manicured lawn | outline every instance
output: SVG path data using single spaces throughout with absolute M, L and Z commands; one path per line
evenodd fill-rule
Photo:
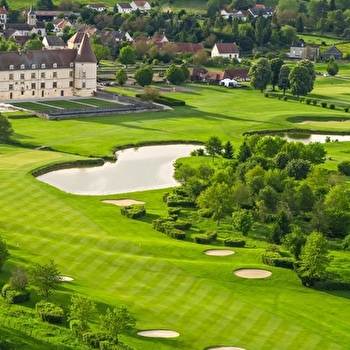
M 67 308 L 71 294 L 82 293 L 97 302 L 101 312 L 108 306 L 126 305 L 137 319 L 137 328 L 121 338 L 126 343 L 143 350 L 167 350 L 174 349 L 201 350 L 211 346 L 235 346 L 247 349 L 330 350 L 348 349 L 350 320 L 349 292 L 333 293 L 320 292 L 302 287 L 294 271 L 269 267 L 272 277 L 262 280 L 248 280 L 234 276 L 233 270 L 244 267 L 266 268 L 261 261 L 261 254 L 268 243 L 254 239 L 259 236 L 259 227 L 253 232 L 246 248 L 235 248 L 236 254 L 225 257 L 207 257 L 202 251 L 216 246 L 202 246 L 189 241 L 176 241 L 152 229 L 150 222 L 168 211 L 161 198 L 165 190 L 159 190 L 111 196 L 78 196 L 65 193 L 38 181 L 30 175 L 31 171 L 46 164 L 68 161 L 87 155 L 100 156 L 110 155 L 115 146 L 149 141 L 178 140 L 205 140 L 215 134 L 225 141 L 229 140 L 238 148 L 244 132 L 250 130 L 278 130 L 292 128 L 339 131 L 342 123 L 342 131 L 350 131 L 350 124 L 340 121 L 347 115 L 339 108 L 332 110 L 290 100 L 280 100 L 249 89 L 226 89 L 222 87 L 191 85 L 184 86 L 182 91 L 167 95 L 186 100 L 187 106 L 176 108 L 172 111 L 58 121 L 47 121 L 35 118 L 11 120 L 15 133 L 15 140 L 34 145 L 46 145 L 62 152 L 54 152 L 24 149 L 3 145 L 0 149 L 1 158 L 0 167 L 0 205 L 2 209 L 1 234 L 6 240 L 12 255 L 0 275 L 0 282 L 5 283 L 13 267 L 18 264 L 25 265 L 54 259 L 63 275 L 72 276 L 75 281 L 64 283 L 61 291 L 51 297 Z M 109 204 L 101 203 L 101 199 L 114 199 L 129 198 L 146 202 L 147 216 L 141 220 L 132 220 L 121 216 L 119 207 Z M 332 86 L 332 98 L 339 103 L 347 100 L 347 86 L 336 78 L 328 85 L 319 79 L 312 95 L 327 99 Z M 326 162 L 325 167 L 335 168 L 338 161 L 345 159 L 350 150 L 349 143 L 330 143 L 325 146 L 334 159 Z M 180 337 L 173 339 L 147 339 L 137 336 L 136 329 L 158 329 L 178 330 Z M 350 265 L 349 253 L 335 252 L 334 269 Z M 38 297 L 33 294 L 33 300 L 26 306 L 33 306 Z
M 49 100 L 44 102 L 45 104 L 50 106 L 62 108 L 69 109 L 76 109 L 82 108 L 82 105 L 74 102 L 70 100 Z
M 13 106 L 30 110 L 34 111 L 38 111 L 47 110 L 48 108 L 49 107 L 42 104 L 38 104 L 34 102 L 14 102 L 16 103 L 11 103 Z
M 118 105 L 114 102 L 112 102 L 105 100 L 94 98 L 81 98 L 83 99 L 71 100 L 71 101 L 79 104 L 83 104 L 92 105 L 98 107 L 110 106 L 114 106 Z

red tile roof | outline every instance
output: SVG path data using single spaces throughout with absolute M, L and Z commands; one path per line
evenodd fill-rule
M 219 53 L 223 54 L 238 53 L 239 53 L 238 47 L 237 47 L 236 43 L 217 43 L 215 44 L 217 48 Z

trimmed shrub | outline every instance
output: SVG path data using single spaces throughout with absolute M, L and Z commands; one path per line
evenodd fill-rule
M 327 107 L 327 103 L 323 101 L 320 103 L 320 104 L 322 108 L 326 108 Z
M 162 197 L 163 202 L 166 203 L 168 198 L 170 194 L 169 192 L 165 192 Z
M 168 215 L 171 216 L 176 215 L 178 216 L 180 214 L 181 210 L 181 208 L 168 208 Z
M 111 342 L 112 340 L 110 336 L 106 333 L 102 332 L 87 332 L 83 334 L 83 342 L 90 346 L 94 348 L 100 348 L 101 342 L 107 342 L 105 341 Z
M 283 98 L 283 101 L 287 101 L 288 99 L 285 95 Z
M 205 154 L 205 150 L 203 148 L 199 148 L 194 150 L 189 154 L 192 156 L 204 156 Z
M 299 100 L 300 103 L 304 102 L 305 98 L 304 97 L 300 97 Z
M 216 231 L 210 231 L 206 232 L 206 234 L 211 240 L 212 241 L 216 241 L 218 236 Z
M 144 206 L 127 206 L 123 208 L 121 208 L 121 214 L 127 217 L 132 219 L 136 219 L 142 217 L 146 215 L 146 210 Z
M 317 100 L 313 99 L 315 100 L 312 100 L 312 102 L 314 106 L 317 105 Z
M 194 242 L 198 244 L 210 244 L 212 241 L 211 237 L 207 236 L 209 235 L 203 234 L 198 235 L 194 236 Z
M 329 108 L 331 109 L 335 109 L 335 105 L 334 104 L 330 104 Z
M 3 286 L 1 294 L 5 299 L 7 292 L 11 290 L 11 285 L 8 283 L 7 283 Z
M 246 243 L 246 241 L 244 239 L 240 238 L 228 238 L 230 239 L 225 239 L 223 243 L 224 243 L 224 246 L 235 247 L 244 247 Z
M 350 176 L 350 161 L 342 161 L 342 162 L 338 164 L 337 169 L 338 167 L 338 171 L 347 176 Z
M 64 312 L 62 308 L 56 304 L 51 302 L 41 301 L 35 305 L 35 307 L 37 312 L 42 320 L 48 322 L 48 323 L 59 324 L 63 323 L 64 316 Z
M 173 227 L 180 230 L 187 230 L 191 228 L 192 224 L 192 223 L 188 221 L 184 221 L 180 220 L 182 221 L 177 221 L 173 223 Z
M 12 304 L 16 304 L 23 303 L 30 300 L 30 292 L 26 290 L 22 291 L 16 290 L 7 290 L 6 295 L 6 297 L 5 297 L 8 303 Z
M 166 202 L 168 207 L 184 207 L 186 208 L 191 207 L 195 207 L 196 205 L 196 203 L 195 202 L 188 199 L 182 199 L 178 198 L 176 199 L 172 197 L 173 198 L 168 198 L 167 202 Z
M 165 233 L 166 235 L 172 238 L 180 240 L 185 240 L 186 236 L 185 232 L 179 229 L 173 228 L 169 228 L 171 229 L 167 229 Z
M 156 231 L 162 232 L 164 233 L 167 228 L 173 228 L 172 221 L 173 223 L 173 219 L 171 218 L 159 217 L 161 218 L 156 219 L 152 221 L 152 225 L 153 229 L 158 230 Z
M 277 267 L 293 269 L 294 267 L 294 258 L 282 257 L 279 253 L 275 252 L 266 252 L 262 254 L 262 261 L 267 265 Z
M 210 209 L 202 209 L 198 210 L 198 215 L 205 218 L 209 218 L 212 217 L 213 213 Z
M 345 113 L 348 113 L 349 109 L 348 107 L 344 107 L 344 109 L 343 109 Z
M 307 98 L 305 102 L 306 102 L 307 105 L 310 105 L 312 101 L 310 98 Z
M 74 319 L 70 321 L 69 324 L 70 329 L 76 337 L 78 337 L 83 329 L 81 321 Z
M 269 95 L 266 91 L 264 94 L 264 97 L 268 98 L 269 96 Z

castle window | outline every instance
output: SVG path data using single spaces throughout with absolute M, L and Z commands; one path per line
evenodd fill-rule
M 13 74 L 9 74 L 9 80 L 13 80 L 14 79 L 14 75 Z
M 21 64 L 20 69 L 25 69 L 25 65 L 23 64 Z
M 13 64 L 12 66 L 11 64 L 9 67 L 10 70 L 13 70 L 14 68 Z
M 35 69 L 36 67 L 35 63 L 34 65 L 33 63 L 31 66 L 32 69 Z
M 41 88 L 44 89 L 45 89 L 45 83 L 41 83 Z
M 57 82 L 53 82 L 53 88 L 57 88 Z
M 69 73 L 69 77 L 73 77 L 73 71 L 70 71 Z
M 45 72 L 41 72 L 41 78 L 44 79 L 45 79 Z
M 22 72 L 20 75 L 20 79 L 23 80 L 24 80 L 25 76 Z
M 57 63 L 53 63 L 53 68 L 57 68 Z
M 35 73 L 31 73 L 31 78 L 34 79 L 36 78 L 36 74 Z
M 41 66 L 41 68 L 46 68 L 46 67 L 45 63 L 42 63 Z
M 72 61 L 70 64 L 71 69 L 73 66 L 74 68 L 74 63 Z
M 57 78 L 57 72 L 53 72 L 53 78 Z
M 9 90 L 13 90 L 13 84 L 9 84 Z

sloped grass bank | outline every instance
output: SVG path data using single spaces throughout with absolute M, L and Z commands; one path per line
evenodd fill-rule
M 185 349 L 194 350 L 203 349 L 214 344 L 231 344 L 249 349 L 318 349 L 321 343 L 325 349 L 346 349 L 350 341 L 348 316 L 350 308 L 343 299 L 329 294 L 303 288 L 293 272 L 271 267 L 273 276 L 266 280 L 246 280 L 235 277 L 232 272 L 239 268 L 265 268 L 260 259 L 263 249 L 250 245 L 246 248 L 235 248 L 236 254 L 225 257 L 207 257 L 203 252 L 208 246 L 203 247 L 190 242 L 182 242 L 171 239 L 153 230 L 146 220 L 130 220 L 120 215 L 120 208 L 102 203 L 100 199 L 117 199 L 122 196 L 90 197 L 69 195 L 36 180 L 28 173 L 41 164 L 72 157 L 61 153 L 18 149 L 11 147 L 2 147 L 0 170 L 1 195 L 0 204 L 3 209 L 2 236 L 7 240 L 12 256 L 0 276 L 4 283 L 11 268 L 18 263 L 26 265 L 32 262 L 54 258 L 62 274 L 74 277 L 74 281 L 63 285 L 62 291 L 52 297 L 67 309 L 70 295 L 77 292 L 85 294 L 98 303 L 101 311 L 108 305 L 126 305 L 137 318 L 137 329 L 121 339 L 138 349 Z M 122 198 L 130 198 L 146 202 L 147 216 L 154 218 L 166 214 L 166 208 L 161 200 L 163 190 L 140 193 L 123 194 Z M 180 333 L 179 338 L 146 340 L 135 333 L 140 329 L 172 329 Z

